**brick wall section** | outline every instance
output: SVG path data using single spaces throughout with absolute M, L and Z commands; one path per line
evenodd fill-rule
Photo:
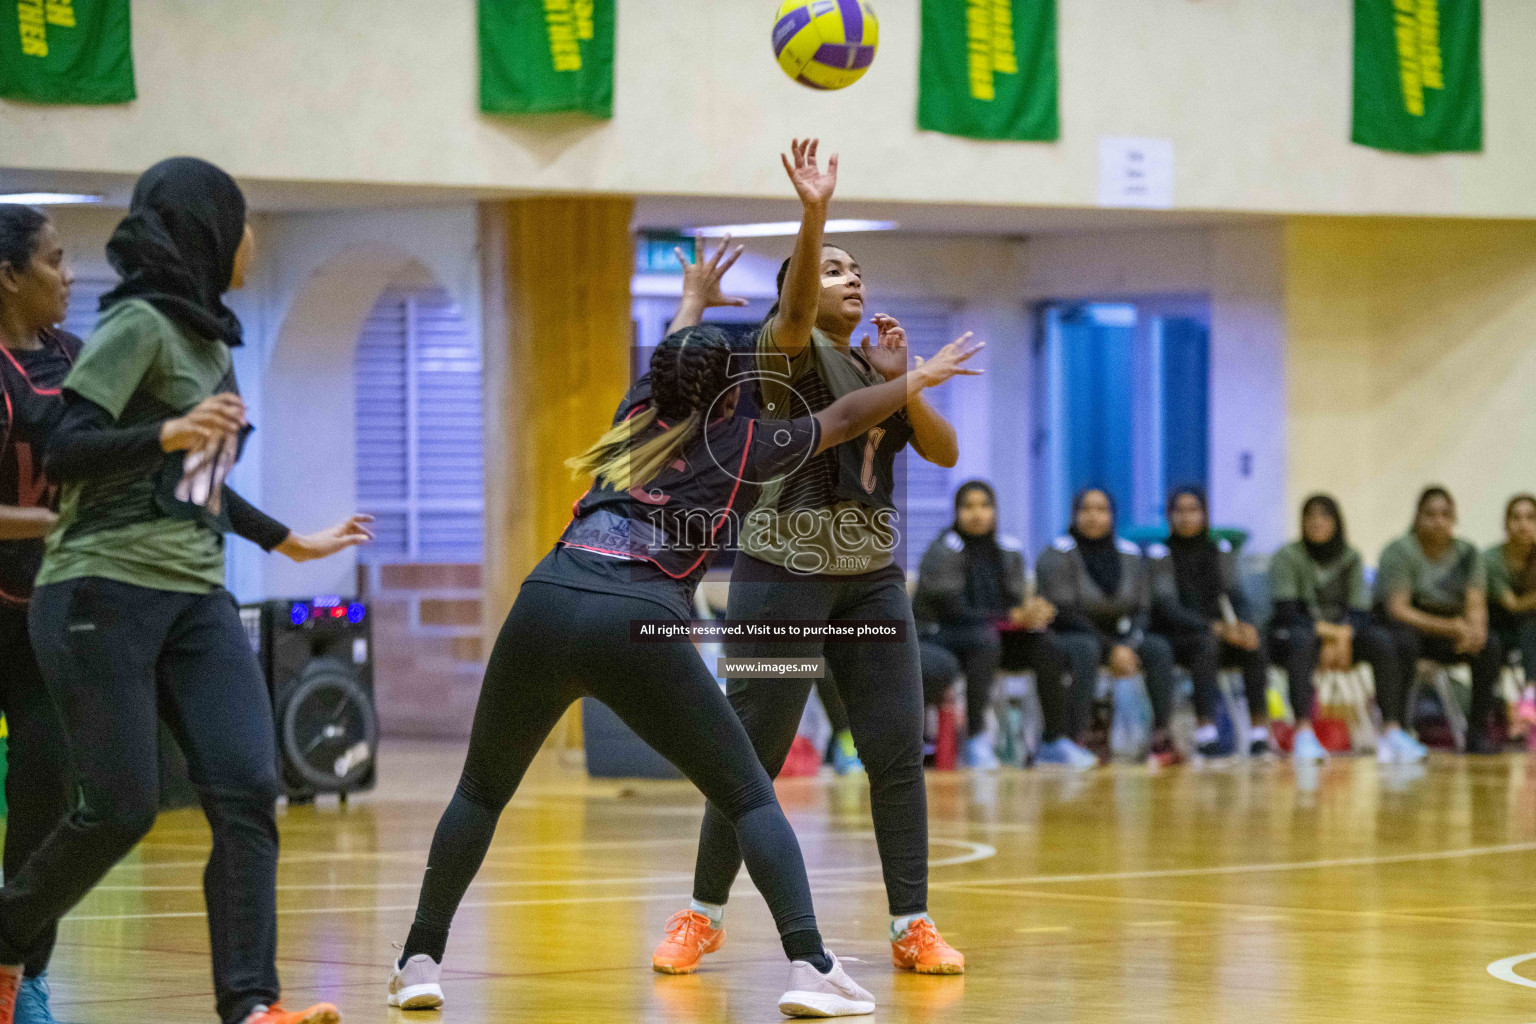
M 375 665 L 375 689 L 382 734 L 389 736 L 465 738 L 469 733 L 483 672 L 483 645 L 481 618 L 481 569 L 479 565 L 417 563 L 359 566 L 359 590 L 372 610 Z

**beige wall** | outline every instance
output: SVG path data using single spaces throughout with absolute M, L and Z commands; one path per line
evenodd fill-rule
M 765 0 L 619 0 L 616 119 L 484 117 L 478 113 L 474 2 L 453 0 L 427 6 L 412 0 L 146 0 L 133 5 L 139 101 L 122 107 L 62 108 L 0 103 L 0 166 L 134 172 L 173 152 L 206 156 L 249 178 L 647 194 L 787 196 L 775 154 L 791 135 L 819 134 L 846 156 L 840 194 L 849 199 L 1082 206 L 1096 204 L 1098 138 L 1104 134 L 1167 137 L 1176 144 L 1176 202 L 1183 209 L 1536 217 L 1528 170 L 1536 163 L 1536 133 L 1529 130 L 1529 99 L 1535 92 L 1536 2 L 1483 0 L 1487 153 L 1408 158 L 1350 144 L 1351 5 L 1329 0 L 1060 0 L 1062 141 L 1054 144 L 984 144 L 915 130 L 919 0 L 882 1 L 882 53 L 865 80 L 840 94 L 816 94 L 785 79 L 768 52 L 773 4 Z
M 1458 497 L 1463 532 L 1481 543 L 1499 539 L 1503 503 L 1513 491 L 1536 489 L 1536 252 L 1536 225 L 1504 222 L 1360 221 L 1306 218 L 1286 227 L 1288 506 L 1293 511 L 1306 494 L 1318 489 L 1333 491 L 1343 502 L 1352 534 L 1369 559 L 1408 524 L 1415 496 L 1423 485 L 1442 482 Z

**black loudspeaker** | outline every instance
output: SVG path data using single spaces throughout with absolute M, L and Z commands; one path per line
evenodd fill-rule
M 309 802 L 319 794 L 336 793 L 344 802 L 348 794 L 371 789 L 375 785 L 378 725 L 374 696 L 371 624 L 365 604 L 325 597 L 308 599 L 275 600 L 241 608 L 242 619 L 269 684 L 276 728 L 279 775 L 290 802 Z

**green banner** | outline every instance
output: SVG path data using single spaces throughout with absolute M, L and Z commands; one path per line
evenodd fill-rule
M 615 17 L 614 0 L 479 0 L 480 80 L 481 109 L 486 113 L 508 114 L 578 111 L 604 118 L 612 118 Z
M 1482 100 L 1480 26 L 1480 0 L 1355 0 L 1354 43 L 1353 142 L 1377 148 L 1408 153 L 1476 151 L 1482 150 Z
M 130 102 L 135 96 L 129 0 L 15 0 L 0 6 L 0 96 L 16 100 L 60 104 L 106 104 Z
M 923 0 L 918 122 L 920 128 L 973 138 L 1005 140 L 1046 141 L 1059 139 L 1056 0 Z

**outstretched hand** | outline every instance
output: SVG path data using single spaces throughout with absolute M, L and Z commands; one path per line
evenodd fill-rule
M 985 342 L 969 344 L 974 332 L 966 332 L 954 341 L 945 346 L 930 359 L 925 361 L 920 356 L 915 359 L 914 375 L 918 378 L 921 386 L 928 387 L 942 383 L 957 375 L 981 375 L 984 371 L 967 367 L 963 364 L 985 347 Z
M 275 549 L 298 563 L 328 557 L 345 549 L 372 541 L 375 534 L 366 526 L 374 521 L 374 517 L 366 514 L 354 514 L 341 522 L 315 533 L 304 535 L 292 533 Z
M 791 155 L 781 154 L 781 160 L 803 205 L 808 208 L 824 208 L 829 202 L 835 190 L 837 178 L 838 158 L 835 154 L 829 157 L 825 171 L 821 170 L 817 162 L 818 139 L 792 140 Z
M 712 255 L 707 253 L 699 262 L 694 263 L 680 246 L 673 251 L 684 270 L 683 291 L 683 304 L 694 302 L 702 309 L 721 307 L 740 307 L 748 305 L 749 299 L 724 295 L 721 286 L 722 279 L 744 251 L 744 245 L 731 246 L 731 237 L 728 233 Z

